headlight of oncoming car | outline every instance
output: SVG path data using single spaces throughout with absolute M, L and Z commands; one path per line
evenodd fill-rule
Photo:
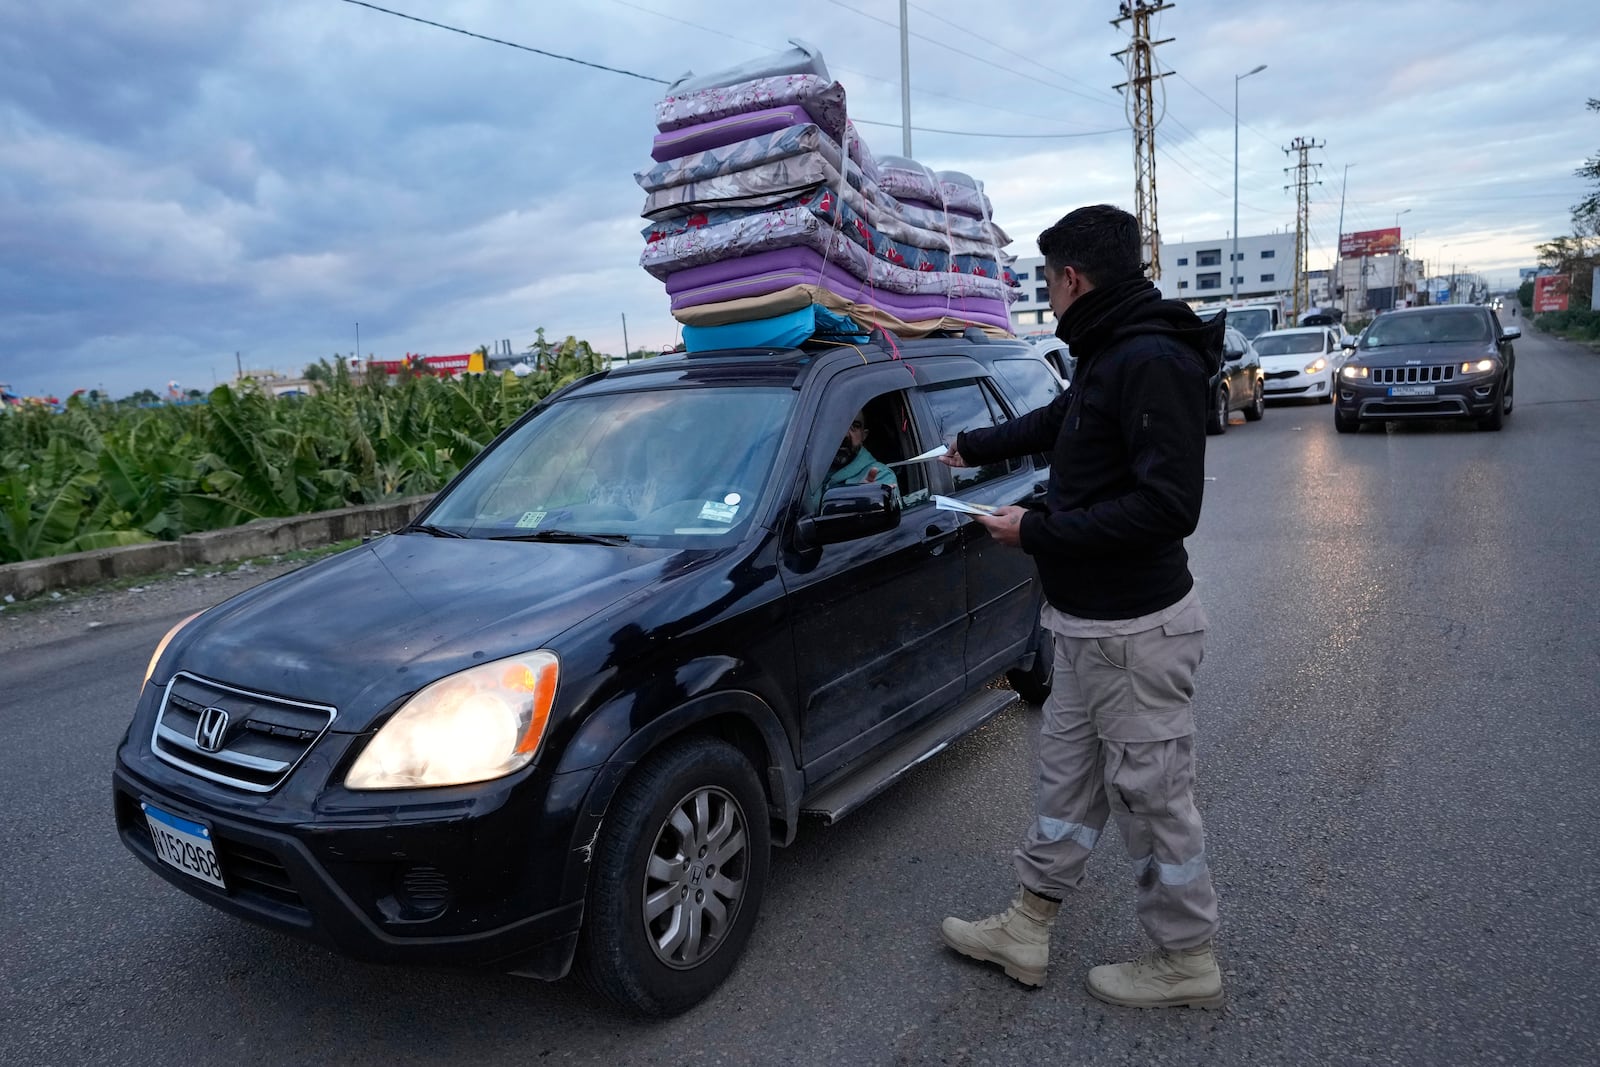
M 148 684 L 153 674 L 161 656 L 175 636 L 185 627 L 203 612 L 195 612 L 172 627 L 160 641 L 156 647 L 148 663 L 144 678 L 143 684 Z
M 541 650 L 477 666 L 442 679 L 421 689 L 376 733 L 346 777 L 346 787 L 358 790 L 435 787 L 483 781 L 501 777 L 527 765 L 539 747 L 556 693 L 560 663 L 553 651 Z
M 1346 364 L 1341 370 L 1341 377 L 1348 380 L 1361 379 L 1366 379 L 1369 375 L 1369 371 L 1367 367 L 1359 365 Z
M 1328 366 L 1326 359 L 1322 357 L 1319 357 L 1304 368 L 1304 373 L 1309 374 L 1319 373 Z
M 1462 363 L 1460 369 L 1462 373 L 1482 373 L 1490 371 L 1494 369 L 1495 364 L 1493 360 L 1488 358 L 1484 358 L 1477 361 L 1468 361 Z

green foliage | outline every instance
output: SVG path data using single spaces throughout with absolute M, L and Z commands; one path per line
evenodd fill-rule
M 1535 327 L 1573 340 L 1593 342 L 1600 341 L 1600 311 L 1574 307 L 1566 311 L 1548 312 L 1538 315 L 1535 320 Z
M 1535 284 L 1531 279 L 1522 283 L 1518 288 L 1516 294 L 1516 298 L 1519 304 L 1525 308 L 1531 308 L 1533 303 L 1533 297 Z
M 423 373 L 355 381 L 344 358 L 315 363 L 316 394 L 291 400 L 278 398 L 252 384 L 214 388 L 202 404 L 140 406 L 148 390 L 134 395 L 138 402 L 91 402 L 72 396 L 63 412 L 23 408 L 0 418 L 0 563 L 155 539 L 174 540 L 185 533 L 224 527 L 259 517 L 292 515 L 436 491 L 524 412 L 557 388 L 597 370 L 603 360 L 586 343 L 570 336 L 560 343 L 545 341 L 541 332 L 536 346 L 541 369 L 521 379 L 511 374 L 444 377 Z

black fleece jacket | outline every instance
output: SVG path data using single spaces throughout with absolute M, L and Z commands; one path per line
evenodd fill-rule
M 1021 522 L 1021 547 L 1035 559 L 1047 601 L 1067 614 L 1090 619 L 1128 619 L 1159 611 L 1183 598 L 1193 586 L 1182 541 L 1197 528 L 1203 496 L 1205 432 L 1209 380 L 1221 364 L 1224 315 L 1203 323 L 1184 302 L 1163 300 L 1154 283 L 1139 277 L 1089 290 L 1064 313 L 1056 334 L 1068 343 L 1078 363 L 1069 389 L 1050 404 L 1003 425 L 961 432 L 956 447 L 965 462 L 974 465 L 1035 453 L 1049 453 L 1051 464 L 1045 507 L 1031 509 Z

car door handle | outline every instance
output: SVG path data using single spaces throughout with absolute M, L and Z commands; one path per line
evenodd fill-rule
M 960 533 L 960 525 L 946 527 L 935 524 L 929 524 L 925 529 L 922 543 L 928 547 L 930 555 L 939 555 Z

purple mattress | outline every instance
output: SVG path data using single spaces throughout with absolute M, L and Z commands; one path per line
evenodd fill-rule
M 651 157 L 659 163 L 711 149 L 718 148 L 790 127 L 809 123 L 813 120 L 800 104 L 790 105 L 743 113 L 658 134 L 654 138 Z

